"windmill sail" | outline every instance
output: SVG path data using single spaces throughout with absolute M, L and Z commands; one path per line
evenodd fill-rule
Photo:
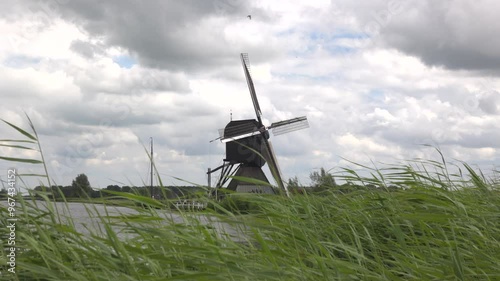
M 310 127 L 306 116 L 302 116 L 302 117 L 293 118 L 291 119 L 273 123 L 269 127 L 268 129 L 271 129 L 274 136 L 275 136 L 302 129 Z
M 268 127 L 257 128 L 251 124 L 245 124 L 234 126 L 229 130 L 220 129 L 219 132 L 222 142 L 232 141 L 248 137 L 257 135 L 269 130 L 272 130 L 273 135 L 278 136 L 290 132 L 310 127 L 306 116 L 299 117 L 290 119 L 273 123 Z
M 281 171 L 278 165 L 277 159 L 271 142 L 266 139 L 264 140 L 265 146 L 265 155 L 267 159 L 268 164 L 272 174 L 279 188 L 279 189 L 284 190 L 287 196 L 289 196 L 288 188 L 284 185 L 283 180 L 281 175 Z
M 249 61 L 248 54 L 244 53 L 241 54 L 241 59 L 246 79 L 251 96 L 254 108 L 256 113 L 257 119 L 261 125 L 262 123 L 261 117 L 262 115 L 261 110 L 259 105 L 254 86 L 252 78 L 250 72 L 250 66 Z
M 221 139 L 221 140 L 223 143 L 231 141 L 234 141 L 249 137 L 257 135 L 260 135 L 261 133 L 261 132 L 257 130 L 255 131 L 254 131 L 239 135 L 232 137 L 226 137 Z

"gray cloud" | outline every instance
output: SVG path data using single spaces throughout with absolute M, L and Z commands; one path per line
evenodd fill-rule
M 468 70 L 500 74 L 500 38 L 497 36 L 500 32 L 497 13 L 500 8 L 500 2 L 493 0 L 478 1 L 460 0 L 431 1 L 427 0 L 421 1 L 396 0 L 392 1 L 370 1 L 370 4 L 357 2 L 346 3 L 341 0 L 339 6 L 357 19 L 360 30 L 366 34 L 375 42 L 385 46 L 395 48 L 407 54 L 421 58 L 427 65 L 443 67 L 454 70 Z
M 175 70 L 192 70 L 208 69 L 224 64 L 227 59 L 242 51 L 239 46 L 227 41 L 223 29 L 232 22 L 248 21 L 246 16 L 251 13 L 261 21 L 269 21 L 270 17 L 262 10 L 251 6 L 248 1 L 232 0 L 192 1 L 140 1 L 136 0 L 114 1 L 98 1 L 74 0 L 60 6 L 58 10 L 64 18 L 79 24 L 93 37 L 102 38 L 107 46 L 118 46 L 126 49 L 135 56 L 141 64 L 153 67 L 165 68 Z M 73 47 L 89 56 L 92 49 L 76 41 Z
M 120 99 L 115 98 L 111 95 L 104 96 L 104 98 L 71 103 L 59 102 L 51 104 L 48 109 L 49 115 L 53 118 L 63 120 L 76 125 L 109 127 L 132 127 L 140 125 L 151 125 L 163 123 L 183 124 L 185 122 L 190 122 L 194 120 L 210 119 L 212 115 L 216 114 L 216 109 L 192 96 L 188 96 L 184 98 L 176 98 L 174 94 L 158 94 L 161 96 L 169 96 L 176 99 L 170 104 L 153 104 L 156 97 L 151 95 L 141 98 L 141 102 L 137 102 L 133 99 L 124 98 Z
M 478 106 L 485 113 L 494 115 L 500 113 L 500 93 L 496 91 L 491 91 L 479 99 Z
M 78 85 L 82 93 L 91 97 L 100 93 L 113 94 L 123 96 L 141 96 L 147 94 L 152 94 L 165 91 L 185 94 L 190 92 L 189 83 L 187 77 L 181 73 L 174 73 L 152 69 L 136 68 L 120 73 L 118 77 L 107 77 L 107 71 L 101 68 L 98 63 L 86 69 L 71 69 L 70 72 L 75 78 L 75 84 Z
M 88 59 L 89 59 L 93 58 L 95 54 L 99 55 L 103 54 L 104 50 L 104 46 L 100 45 L 92 44 L 92 43 L 81 40 L 76 40 L 72 42 L 70 49 Z

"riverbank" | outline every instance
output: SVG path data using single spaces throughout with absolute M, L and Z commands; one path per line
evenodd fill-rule
M 218 202 L 211 202 L 220 211 L 201 215 L 185 212 L 173 213 L 146 203 L 151 198 L 142 198 L 146 208 L 133 208 L 95 204 L 90 206 L 80 203 L 51 203 L 43 205 L 25 201 L 17 207 L 17 278 L 35 280 L 42 278 L 54 280 L 100 280 L 168 278 L 199 280 L 324 280 L 329 278 L 340 279 L 389 280 L 456 279 L 469 280 L 474 278 L 491 279 L 500 278 L 497 267 L 500 262 L 500 198 L 498 190 L 473 187 L 454 191 L 421 185 L 393 192 L 370 190 L 352 192 L 348 194 L 329 193 L 322 196 L 296 195 L 289 198 L 251 194 L 239 194 L 237 199 L 257 207 L 248 214 L 241 215 L 223 208 Z M 1 220 L 0 237 L 7 235 L 6 220 Z M 72 210 L 74 204 L 82 205 L 67 217 L 65 204 Z M 99 223 L 85 221 L 81 217 L 90 214 Z M 216 223 L 227 225 L 232 232 L 217 227 Z M 5 219 L 6 209 L 0 206 L 0 211 Z M 1 269 L 4 276 L 8 273 L 4 265 Z M 3 255 L 0 264 L 7 264 Z M 82 233 L 80 227 L 86 227 L 86 233 Z M 123 210 L 116 213 L 113 208 Z

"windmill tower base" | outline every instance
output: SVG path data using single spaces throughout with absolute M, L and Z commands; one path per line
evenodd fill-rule
M 248 193 L 276 194 L 275 190 L 270 186 L 253 183 L 242 181 L 236 179 L 232 179 L 230 183 L 228 184 L 227 189 L 232 190 L 237 192 Z M 236 172 L 233 176 L 244 177 L 254 179 L 269 183 L 269 182 L 263 171 L 260 167 L 248 166 L 241 164 Z

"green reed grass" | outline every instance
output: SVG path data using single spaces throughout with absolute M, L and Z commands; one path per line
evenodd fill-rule
M 6 271 L 6 254 L 0 255 L 0 280 L 500 280 L 500 196 L 498 177 L 489 179 L 465 163 L 461 163 L 457 173 L 453 173 L 444 158 L 439 162 L 419 159 L 381 168 L 363 167 L 370 176 L 363 176 L 351 169 L 346 169 L 336 177 L 359 187 L 345 194 L 332 188 L 320 195 L 308 194 L 287 197 L 250 194 L 232 194 L 224 202 L 209 201 L 211 208 L 201 213 L 173 212 L 166 208 L 168 204 L 134 194 L 113 193 L 114 197 L 124 199 L 113 201 L 113 205 L 123 203 L 131 212 L 117 212 L 102 199 L 98 204 L 86 204 L 86 213 L 95 219 L 84 234 L 78 226 L 79 222 L 69 214 L 69 203 L 52 203 L 47 193 L 31 191 L 28 198 L 18 197 L 17 259 L 16 276 Z M 0 243 L 5 246 L 7 209 L 0 203 Z M 250 207 L 245 213 L 237 212 L 240 203 Z M 42 200 L 36 200 L 35 195 L 41 196 Z M 368 187 L 374 184 L 378 189 Z M 103 212 L 98 206 L 104 206 Z

